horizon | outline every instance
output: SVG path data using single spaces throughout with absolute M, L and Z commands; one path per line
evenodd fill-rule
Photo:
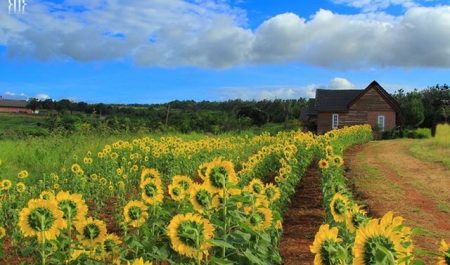
M 51 98 L 55 100 L 66 99 L 91 103 L 122 104 L 161 104 L 177 100 L 214 101 L 312 98 L 316 89 L 363 89 L 373 80 L 377 80 L 390 94 L 401 89 L 408 91 L 450 82 L 450 6 L 448 1 L 400 0 L 367 1 L 353 0 L 323 0 L 306 3 L 283 0 L 202 0 L 196 1 L 180 0 L 141 2 L 125 0 L 96 1 L 78 0 L 27 0 L 23 10 L 11 10 L 7 1 L 0 2 L 0 95 L 4 97 Z

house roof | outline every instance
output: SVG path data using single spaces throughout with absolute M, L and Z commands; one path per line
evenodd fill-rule
M 365 90 L 334 90 L 316 89 L 316 98 L 314 106 L 314 110 L 319 112 L 328 111 L 348 111 L 348 104 Z
M 16 100 L 4 99 L 0 99 L 0 107 L 11 107 L 22 108 L 26 108 L 28 103 L 26 100 Z

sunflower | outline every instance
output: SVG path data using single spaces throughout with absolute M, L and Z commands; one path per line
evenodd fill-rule
M 30 237 L 37 236 L 39 241 L 56 239 L 59 235 L 61 229 L 65 228 L 66 224 L 63 218 L 63 212 L 59 210 L 56 201 L 52 200 L 32 199 L 28 201 L 27 207 L 22 209 L 19 215 L 19 221 L 18 225 L 22 233 L 26 237 Z
M 217 192 L 223 189 L 228 188 L 228 186 L 237 184 L 239 181 L 231 161 L 214 160 L 208 164 L 208 167 L 206 171 L 206 177 L 205 182 L 208 187 L 215 192 Z
M 341 222 L 345 221 L 345 216 L 347 208 L 348 200 L 348 198 L 343 195 L 339 193 L 335 193 L 330 203 L 330 210 L 332 215 L 335 222 Z
M 125 223 L 126 223 L 131 226 L 137 228 L 143 225 L 146 221 L 148 217 L 148 214 L 147 210 L 148 208 L 143 202 L 134 200 L 129 202 L 128 203 L 124 208 L 123 212 Z
M 9 190 L 11 188 L 12 184 L 12 183 L 9 179 L 5 179 L 1 181 L 1 184 L 2 190 Z
M 338 228 L 334 227 L 330 229 L 329 225 L 325 224 L 320 226 L 319 231 L 316 233 L 314 241 L 310 248 L 311 253 L 315 254 L 314 265 L 338 264 L 339 263 L 331 263 L 335 258 L 336 250 L 335 246 L 342 241 L 338 236 Z
M 267 198 L 270 202 L 274 202 L 280 199 L 281 195 L 280 190 L 277 186 L 271 183 L 267 184 L 266 183 L 265 189 L 264 187 L 263 193 Z
M 26 186 L 23 182 L 18 182 L 16 185 L 16 191 L 20 193 L 21 193 L 25 192 L 27 187 Z
M 127 265 L 152 265 L 152 262 L 145 261 L 141 258 L 137 259 L 135 259 L 132 263 L 128 262 L 127 261 Z
M 206 178 L 206 172 L 208 165 L 208 163 L 205 163 L 201 164 L 198 168 L 197 173 L 199 177 L 203 180 L 207 179 Z
M 333 147 L 329 145 L 328 144 L 325 148 L 326 155 L 329 156 L 333 156 L 334 153 L 333 148 Z
M 24 170 L 20 171 L 18 174 L 18 178 L 23 179 L 28 177 L 29 175 L 28 171 Z
M 450 265 L 450 248 L 448 244 L 447 244 L 445 240 L 442 240 L 441 239 L 439 251 L 443 254 L 438 258 L 438 265 Z
M 78 174 L 83 171 L 80 165 L 78 164 L 73 164 L 71 167 L 71 171 L 76 174 Z
M 78 194 L 70 194 L 69 192 L 61 191 L 56 195 L 56 200 L 58 204 L 59 209 L 64 212 L 64 219 L 68 221 L 69 217 L 71 222 L 79 220 L 83 220 L 87 214 L 88 208 L 86 204 L 82 198 L 82 195 Z
M 207 220 L 198 215 L 190 213 L 185 214 L 179 214 L 173 217 L 168 226 L 168 233 L 171 243 L 172 248 L 180 254 L 192 258 L 199 260 L 208 255 L 208 250 L 211 246 L 208 242 L 208 240 L 212 239 L 214 235 L 214 226 Z
M 329 166 L 329 164 L 327 160 L 325 159 L 320 159 L 320 160 L 318 164 L 320 169 L 327 169 Z
M 39 196 L 41 198 L 39 199 L 49 200 L 53 200 L 55 199 L 55 195 L 54 195 L 53 191 L 48 190 L 46 191 L 42 191 Z
M 146 203 L 151 205 L 156 204 L 158 204 L 162 202 L 164 198 L 164 193 L 161 185 L 160 180 L 148 178 L 142 182 L 140 186 L 142 190 L 142 198 Z
M 333 158 L 332 156 L 332 161 L 337 165 L 340 167 L 341 166 L 344 164 L 344 161 L 342 157 L 340 156 L 334 156 Z
M 253 178 L 250 182 L 245 188 L 245 190 L 251 192 L 255 194 L 263 194 L 264 190 L 264 183 L 260 180 L 261 179 Z
M 160 174 L 157 169 L 151 168 L 144 168 L 141 173 L 141 183 L 143 182 L 148 178 L 149 178 L 156 181 L 159 184 L 161 184 L 161 179 Z
M 215 197 L 214 194 L 207 186 L 203 185 L 194 184 L 191 188 L 190 191 L 190 201 L 194 209 L 198 212 L 202 214 L 209 210 L 209 209 L 218 207 L 219 205 L 219 199 L 216 195 Z
M 264 208 L 260 207 L 262 208 L 257 208 L 255 211 L 251 212 L 247 218 L 247 221 L 253 229 L 254 230 L 259 232 L 260 231 L 264 231 L 272 226 L 272 221 L 273 215 L 271 209 L 269 208 Z
M 389 212 L 381 219 L 372 219 L 367 224 L 363 225 L 356 231 L 355 242 L 352 250 L 354 258 L 353 263 L 354 265 L 377 264 L 406 264 L 406 261 L 400 261 L 412 253 L 412 243 L 410 237 L 410 229 L 402 228 L 402 224 L 403 218 L 399 217 L 393 218 L 393 212 Z M 383 256 L 379 254 L 383 252 Z
M 171 198 L 175 201 L 182 201 L 185 197 L 186 192 L 185 191 L 181 185 L 177 185 L 171 184 L 168 187 L 168 192 Z
M 107 259 L 113 262 L 113 264 L 117 263 L 120 264 L 120 262 L 117 262 L 118 258 L 120 254 L 120 246 L 122 242 L 118 236 L 114 234 L 107 234 L 103 243 L 103 251 L 106 259 Z
M 353 205 L 355 206 L 349 208 L 346 213 L 346 226 L 348 230 L 352 233 L 355 233 L 359 226 L 363 224 L 368 218 L 366 215 L 366 211 L 362 210 L 360 206 L 356 205 Z
M 106 226 L 104 222 L 100 220 L 94 219 L 90 217 L 86 219 L 78 220 L 75 224 L 76 229 L 80 235 L 78 237 L 82 244 L 88 246 L 95 246 L 96 244 L 100 244 L 104 242 L 107 232 Z
M 6 235 L 6 231 L 4 227 L 0 227 L 0 239 L 4 238 Z
M 193 181 L 187 176 L 177 175 L 172 178 L 172 184 L 176 186 L 180 186 L 184 191 L 188 191 L 193 184 Z

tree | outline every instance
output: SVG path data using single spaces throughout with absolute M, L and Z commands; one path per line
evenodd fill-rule
M 419 94 L 415 90 L 414 92 L 408 93 L 405 99 L 401 104 L 401 108 L 404 120 L 405 126 L 410 127 L 417 127 L 421 125 L 423 123 L 424 119 L 424 107 L 421 99 Z

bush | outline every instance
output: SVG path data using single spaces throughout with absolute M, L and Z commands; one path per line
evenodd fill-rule
M 390 131 L 384 131 L 382 135 L 382 139 L 392 139 L 403 138 L 420 139 L 424 139 L 431 138 L 431 129 L 427 128 L 409 129 L 404 129 L 403 131 L 397 128 Z

